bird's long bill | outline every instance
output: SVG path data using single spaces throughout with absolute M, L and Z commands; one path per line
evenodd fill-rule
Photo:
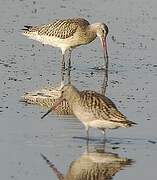
M 108 66 L 108 57 L 107 44 L 106 36 L 104 37 L 102 37 L 100 38 L 102 47 L 103 48 L 105 63 L 106 61 L 106 69 Z
M 41 118 L 42 119 L 46 116 L 52 111 L 56 109 L 61 103 L 64 99 L 65 98 L 60 97 L 53 105 Z

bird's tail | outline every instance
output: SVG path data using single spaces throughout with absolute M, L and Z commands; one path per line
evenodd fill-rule
M 115 108 L 113 112 L 110 116 L 111 122 L 112 120 L 115 124 L 116 122 L 118 126 L 121 127 L 131 127 L 135 125 L 136 125 L 138 124 L 132 121 L 129 121 L 126 116 L 124 116 L 121 112 L 116 109 L 115 111 Z
M 132 121 L 126 120 L 128 121 L 124 122 L 124 126 L 127 127 L 131 127 L 136 125 L 138 124 Z
M 114 113 L 115 114 L 110 116 L 112 122 L 117 123 L 117 126 L 122 127 L 127 127 L 125 128 L 130 127 L 131 127 L 135 125 L 136 125 L 138 124 L 132 121 L 129 121 L 126 116 L 124 116 L 121 112 L 117 111 Z
M 35 39 L 33 38 L 34 36 L 34 35 L 38 34 L 39 27 L 37 26 L 35 26 L 25 25 L 24 28 L 20 29 L 23 31 L 22 34 L 31 38 L 32 39 Z M 36 40 L 37 40 L 37 39 L 36 38 Z
M 24 28 L 23 28 L 20 30 L 28 31 L 33 27 L 29 25 L 25 25 Z

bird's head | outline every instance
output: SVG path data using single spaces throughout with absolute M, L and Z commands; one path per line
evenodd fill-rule
M 107 25 L 103 23 L 96 23 L 96 32 L 97 36 L 100 38 L 102 49 L 103 47 L 104 54 L 104 58 L 106 59 L 106 63 L 108 58 L 107 45 L 107 40 L 106 40 L 109 30 Z
M 42 119 L 46 116 L 52 111 L 56 109 L 57 109 L 57 108 L 65 99 L 68 102 L 69 106 L 72 106 L 74 102 L 75 103 L 79 98 L 79 92 L 73 85 L 69 84 L 67 85 L 63 85 L 65 86 L 61 87 L 60 92 L 61 90 L 61 94 L 60 98 L 57 99 L 54 103 L 52 107 L 41 117 Z
M 69 84 L 66 85 L 65 84 L 62 88 L 61 86 L 60 92 L 61 90 L 61 95 L 56 101 L 53 105 L 53 109 L 56 109 L 65 99 L 69 104 L 73 103 L 78 96 L 78 91 L 73 85 Z
M 69 84 L 65 85 L 61 88 L 61 97 L 62 99 L 66 99 L 68 102 L 74 95 L 75 97 L 76 92 L 78 91 L 73 85 Z
M 102 23 L 97 23 L 97 25 L 96 32 L 98 37 L 101 38 L 106 38 L 107 35 L 109 30 L 108 31 L 108 26 L 106 24 Z

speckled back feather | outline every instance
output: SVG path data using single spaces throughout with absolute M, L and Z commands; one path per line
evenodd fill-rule
M 23 96 L 22 97 L 20 101 L 23 102 L 30 104 L 36 104 L 44 107 L 51 108 L 54 103 L 60 96 L 60 91 L 59 91 L 54 88 L 44 88 L 40 90 L 27 93 Z M 72 110 L 69 106 L 66 100 L 65 100 L 61 102 L 60 106 L 59 106 L 55 109 L 55 113 L 61 115 L 73 115 Z
M 82 91 L 80 95 L 80 100 L 81 104 L 85 107 L 87 111 L 92 111 L 95 117 L 96 118 L 104 120 L 108 120 L 113 122 L 122 123 L 124 124 L 124 126 L 128 127 L 135 123 L 132 122 L 127 120 L 127 118 L 119 111 L 118 110 L 115 104 L 108 98 L 107 97 L 100 94 L 96 92 L 92 91 Z
M 84 28 L 88 26 L 89 24 L 90 23 L 86 20 L 82 18 L 75 18 L 75 19 L 57 20 L 54 22 L 42 25 L 31 27 L 33 26 L 24 26 L 28 28 L 26 29 L 24 29 L 26 34 L 37 32 L 40 35 L 52 36 L 57 37 L 61 39 L 65 39 L 71 37 L 76 32 L 78 27 Z

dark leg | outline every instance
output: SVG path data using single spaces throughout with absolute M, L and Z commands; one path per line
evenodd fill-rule
M 108 54 L 106 50 L 106 58 L 104 53 L 105 65 L 107 67 L 105 67 L 108 71 Z
M 105 96 L 107 85 L 108 87 L 108 66 L 109 62 L 108 59 L 108 55 L 107 50 L 104 55 L 105 64 L 104 69 L 104 77 L 102 89 L 102 92 Z
M 87 125 L 86 130 L 86 137 L 88 141 L 89 139 L 89 127 Z
M 68 72 L 67 71 L 68 77 L 68 84 L 71 84 L 70 74 L 71 72 L 71 68 L 69 66 L 67 70 Z
M 71 63 L 71 57 L 72 49 L 69 49 L 69 53 L 68 64 L 68 69 L 67 67 L 68 73 L 68 84 L 71 84 L 70 74 L 71 72 L 71 66 L 72 68 Z
M 105 63 L 104 68 L 107 72 L 108 70 L 108 62 L 109 64 L 108 60 L 108 56 L 107 47 L 105 49 L 104 55 L 104 59 Z
M 71 58 L 72 48 L 71 50 L 70 48 L 69 53 L 68 66 L 68 68 L 72 69 L 71 68 Z
M 104 136 L 103 139 L 103 146 L 105 152 L 106 142 L 106 130 L 104 129 L 102 129 L 102 132 Z
M 64 82 L 65 68 L 65 54 L 62 54 L 62 60 L 61 64 L 62 62 L 61 67 L 61 78 L 62 82 Z
M 104 95 L 105 95 L 108 84 L 108 69 L 105 69 L 104 72 L 104 77 L 101 89 L 101 93 Z
M 105 92 L 106 94 L 106 89 L 108 85 L 108 62 L 109 64 L 108 59 L 108 55 L 106 50 L 106 61 L 105 74 L 105 82 L 104 87 L 105 85 Z
M 86 152 L 89 153 L 89 139 L 87 139 L 86 142 Z
M 65 69 L 65 54 L 62 54 L 62 59 L 61 63 L 63 63 L 61 65 L 62 69 Z

